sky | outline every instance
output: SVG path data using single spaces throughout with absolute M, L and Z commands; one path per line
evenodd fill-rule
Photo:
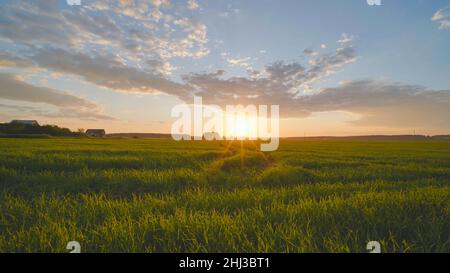
M 356 135 L 377 134 L 450 134 L 450 0 L 382 0 L 380 6 L 369 6 L 366 0 L 333 1 L 329 0 L 110 0 L 80 0 L 80 5 L 71 5 L 75 0 L 49 0 L 17 1 L 3 0 L 0 4 L 0 122 L 8 122 L 13 119 L 35 119 L 44 124 L 54 124 L 72 129 L 104 128 L 108 133 L 127 132 L 169 133 L 173 120 L 170 109 L 181 103 L 193 103 L 193 96 L 201 96 L 205 104 L 224 105 L 280 105 L 280 136 Z

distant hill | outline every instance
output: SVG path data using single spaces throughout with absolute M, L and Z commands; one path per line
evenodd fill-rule
M 105 135 L 108 137 L 125 138 L 142 138 L 161 139 L 172 139 L 172 135 L 170 134 L 149 133 L 112 133 L 114 134 L 109 134 Z
M 379 141 L 386 140 L 400 141 L 411 140 L 450 140 L 450 135 L 438 135 L 434 136 L 414 135 L 366 135 L 364 136 L 327 136 L 305 137 L 289 137 L 284 139 L 289 139 L 320 140 L 381 140 Z
M 450 140 L 450 135 L 438 135 L 434 136 L 414 135 L 366 135 L 364 136 L 326 136 L 304 137 L 293 137 L 281 138 L 284 139 L 313 140 L 381 140 L 379 141 L 388 140 L 396 141 L 419 140 Z M 171 134 L 149 133 L 114 133 L 112 134 L 107 134 L 107 137 L 126 138 L 137 138 L 168 139 L 172 139 Z
M 438 135 L 430 137 L 433 139 L 446 140 L 450 140 L 450 135 Z

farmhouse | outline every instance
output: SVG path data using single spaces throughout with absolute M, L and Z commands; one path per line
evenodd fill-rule
M 106 133 L 104 129 L 90 129 L 86 130 L 86 135 L 90 137 L 103 137 L 107 134 Z
M 9 123 L 12 124 L 21 124 L 28 125 L 39 126 L 39 123 L 35 120 L 13 120 Z

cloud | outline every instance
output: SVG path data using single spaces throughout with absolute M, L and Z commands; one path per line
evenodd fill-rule
M 355 51 L 351 45 L 352 37 L 344 33 L 339 41 L 340 47 L 333 52 L 308 54 L 309 62 L 306 67 L 297 62 L 276 61 L 256 71 L 252 66 L 249 58 L 234 58 L 223 56 L 231 66 L 242 66 L 248 72 L 247 76 L 224 79 L 222 74 L 213 73 L 185 75 L 180 83 L 169 78 L 174 68 L 169 60 L 175 57 L 196 58 L 208 55 L 207 42 L 207 27 L 193 19 L 178 13 L 169 13 L 165 11 L 177 5 L 169 1 L 157 0 L 149 1 L 131 0 L 96 2 L 87 2 L 77 8 L 59 9 L 57 0 L 13 2 L 0 11 L 4 25 L 0 30 L 0 36 L 21 49 L 19 52 L 11 50 L 0 55 L 0 65 L 5 66 L 23 68 L 38 68 L 47 70 L 51 73 L 76 76 L 87 82 L 114 90 L 129 92 L 164 93 L 189 101 L 193 94 L 202 94 L 212 102 L 226 102 L 230 98 L 250 98 L 289 100 L 312 90 L 312 85 L 322 78 L 334 73 L 343 66 L 356 60 Z M 160 12 L 158 25 L 151 16 L 155 11 Z M 228 4 L 227 11 L 235 13 L 240 11 Z M 189 4 L 194 7 L 194 1 Z
M 203 46 L 208 42 L 207 35 L 207 27 L 203 24 L 197 22 L 187 17 L 182 18 L 174 21 L 173 23 L 177 26 L 184 30 L 184 32 L 188 34 L 185 38 L 181 39 L 178 46 L 182 48 L 192 48 L 196 43 L 199 48 L 198 51 L 192 54 L 191 56 L 198 57 L 202 57 L 208 55 L 210 51 Z
M 298 98 L 296 101 L 292 102 L 306 117 L 314 112 L 345 111 L 360 115 L 360 119 L 351 122 L 352 124 L 362 126 L 372 126 L 406 128 L 416 126 L 426 128 L 450 129 L 450 90 L 430 90 L 422 86 L 410 85 L 369 80 L 362 81 L 347 82 L 336 88 L 328 88 L 315 95 Z
M 129 63 L 137 63 L 143 67 L 148 66 L 148 60 L 162 60 L 168 62 L 173 58 L 199 58 L 209 54 L 206 25 L 194 21 L 176 12 L 168 12 L 172 9 L 176 10 L 181 3 L 172 4 L 169 0 L 161 0 L 150 1 L 142 0 L 126 0 L 122 1 L 106 0 L 102 2 L 96 1 L 86 1 L 80 6 L 75 8 L 61 9 L 59 1 L 55 0 L 26 0 L 11 2 L 1 7 L 0 14 L 2 21 L 2 28 L 0 28 L 0 37 L 3 45 L 9 45 L 18 48 L 23 52 L 33 52 L 36 48 L 55 47 L 68 51 L 81 51 L 88 54 L 96 54 L 100 52 L 120 52 L 121 56 Z M 182 27 L 176 24 L 180 19 L 189 20 L 189 24 Z
M 17 56 L 13 56 L 4 52 L 5 53 L 0 53 L 0 67 L 8 68 L 34 68 L 34 64 L 31 60 Z
M 82 98 L 63 92 L 51 88 L 32 85 L 11 74 L 0 74 L 0 98 L 10 100 L 33 103 L 43 103 L 48 105 L 55 106 L 59 109 L 59 115 L 64 112 L 66 116 L 71 116 L 80 118 L 99 119 L 113 119 L 100 113 L 99 106 L 94 103 Z
M 232 66 L 238 66 L 242 67 L 246 69 L 251 69 L 251 63 L 250 65 L 251 57 L 246 57 L 244 58 L 227 58 L 226 61 Z
M 0 93 L 0 97 L 6 99 L 33 102 L 41 102 L 57 106 L 68 107 L 83 107 L 90 108 L 95 107 L 95 104 L 81 98 L 68 94 L 56 91 L 56 90 L 44 87 L 38 87 L 27 83 L 10 74 L 0 74 L 0 80 L 1 86 Z
M 249 68 L 247 77 L 237 77 L 225 78 L 223 71 L 220 73 L 192 73 L 183 77 L 183 82 L 194 90 L 195 94 L 203 97 L 205 103 L 224 105 L 241 103 L 244 104 L 267 104 L 267 102 L 274 104 L 285 105 L 288 112 L 296 112 L 295 105 L 291 102 L 298 97 L 313 92 L 313 85 L 323 78 L 334 73 L 339 69 L 348 64 L 353 63 L 356 59 L 356 52 L 350 44 L 346 46 L 338 48 L 333 52 L 311 56 L 307 65 L 305 66 L 298 62 L 294 61 L 289 62 L 283 61 L 277 61 L 265 66 L 264 68 L 257 70 Z M 227 58 L 231 64 L 236 65 L 246 64 L 248 59 L 233 59 Z
M 343 33 L 341 36 L 341 37 L 337 42 L 341 44 L 347 44 L 352 42 L 354 38 L 353 36 L 346 34 L 348 33 Z
M 163 60 L 149 60 L 147 63 L 149 64 L 151 73 L 153 75 L 159 75 L 163 77 L 171 75 L 173 70 L 175 70 L 171 63 Z
M 60 2 L 56 0 L 23 1 L 11 2 L 0 10 L 3 25 L 0 29 L 0 40 L 3 51 L 0 55 L 0 66 L 6 68 L 19 68 L 23 70 L 39 69 L 57 75 L 72 75 L 92 84 L 118 91 L 152 93 L 164 93 L 179 97 L 187 97 L 188 86 L 169 79 L 174 68 L 171 59 L 176 58 L 200 58 L 208 54 L 207 26 L 176 11 L 181 8 L 186 9 L 185 3 L 172 2 L 167 0 L 125 0 L 85 1 L 80 7 L 60 8 Z M 156 23 L 154 13 L 159 13 Z
M 76 76 L 87 82 L 114 90 L 127 92 L 162 93 L 175 96 L 186 101 L 191 101 L 193 94 L 201 95 L 211 103 L 233 103 L 238 98 L 257 98 L 264 100 L 284 102 L 300 95 L 312 92 L 314 84 L 322 78 L 334 73 L 342 67 L 356 61 L 356 52 L 350 44 L 335 49 L 335 52 L 308 54 L 309 62 L 306 67 L 298 62 L 277 61 L 257 70 L 253 69 L 250 63 L 250 58 L 231 58 L 227 53 L 222 56 L 230 65 L 244 67 L 248 74 L 247 76 L 228 78 L 223 78 L 224 73 L 206 73 L 190 74 L 183 76 L 181 82 L 176 82 L 168 78 L 173 68 L 170 63 L 162 59 L 156 59 L 148 60 L 146 66 L 140 68 L 131 66 L 118 54 L 83 53 L 78 51 L 70 51 L 58 48 L 47 47 L 43 48 L 34 48 L 27 56 L 21 57 L 11 56 L 5 53 L 0 58 L 0 62 L 9 63 L 17 59 L 23 66 L 38 67 L 56 74 Z M 188 20 L 182 20 L 176 24 L 188 27 L 192 26 L 192 22 Z
M 240 9 L 236 8 L 234 8 L 232 4 L 228 3 L 224 12 L 222 12 L 218 15 L 221 17 L 227 18 L 231 16 L 232 15 L 237 15 L 241 13 Z
M 153 71 L 149 72 L 136 68 L 125 65 L 119 60 L 113 56 L 108 55 L 104 56 L 101 55 L 91 56 L 76 52 L 69 52 L 58 49 L 42 49 L 37 51 L 35 55 L 30 57 L 39 67 L 45 68 L 58 73 L 74 75 L 80 77 L 85 81 L 96 85 L 114 90 L 129 92 L 156 93 L 164 93 L 176 96 L 183 96 L 188 91 L 185 86 L 165 78 Z M 153 67 L 160 67 L 161 71 L 165 71 L 164 65 L 167 65 L 163 62 L 158 64 L 152 63 Z
M 197 1 L 195 0 L 188 0 L 188 9 L 193 10 L 199 9 L 200 6 L 199 5 Z
M 4 54 L 0 55 L 0 65 L 10 67 L 18 67 L 26 69 L 38 67 L 42 70 L 46 70 L 56 75 L 71 75 L 81 78 L 83 81 L 114 90 L 126 92 L 137 92 L 153 94 L 163 93 L 179 97 L 186 97 L 191 91 L 185 84 L 178 83 L 166 78 L 172 72 L 173 68 L 170 63 L 163 60 L 149 60 L 149 68 L 145 70 L 127 66 L 118 56 L 110 55 L 97 55 L 91 56 L 76 52 L 69 52 L 61 49 L 49 48 L 36 50 L 32 56 L 28 56 L 28 60 Z
M 185 76 L 184 81 L 196 91 L 196 95 L 202 96 L 204 103 L 221 105 L 234 104 L 276 104 L 280 105 L 281 116 L 287 118 L 305 118 L 315 113 L 341 111 L 352 113 L 360 117 L 356 120 L 349 121 L 352 125 L 361 126 L 404 128 L 450 129 L 450 90 L 431 90 L 421 86 L 371 80 L 355 81 L 348 81 L 335 88 L 328 88 L 321 90 L 312 90 L 311 86 L 322 78 L 335 72 L 340 68 L 356 60 L 356 55 L 352 46 L 339 47 L 334 53 L 323 54 L 317 53 L 308 55 L 311 59 L 306 66 L 296 62 L 277 61 L 258 71 L 251 71 L 252 77 L 238 77 L 224 78 L 224 71 L 220 70 L 214 73 L 192 74 Z M 308 49 L 307 53 L 316 52 Z
M 431 20 L 440 24 L 439 29 L 449 29 L 450 27 L 450 7 L 446 7 L 439 10 L 435 13 L 431 19 Z
M 446 7 L 439 10 L 435 13 L 431 19 L 434 21 L 438 21 L 444 19 L 448 17 L 450 17 L 450 7 Z
M 169 0 L 151 0 L 152 5 L 156 7 L 169 7 L 171 5 L 171 1 Z
M 26 114 L 25 116 L 30 115 L 41 115 L 47 113 L 36 107 L 31 106 L 13 105 L 6 104 L 0 103 L 0 109 L 7 109 L 10 113 L 10 111 L 19 112 L 23 114 L 27 113 Z

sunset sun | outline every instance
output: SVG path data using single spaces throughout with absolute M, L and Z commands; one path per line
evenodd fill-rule
M 235 136 L 239 138 L 248 137 L 250 136 L 250 125 L 248 120 L 244 118 L 237 118 L 235 124 Z

